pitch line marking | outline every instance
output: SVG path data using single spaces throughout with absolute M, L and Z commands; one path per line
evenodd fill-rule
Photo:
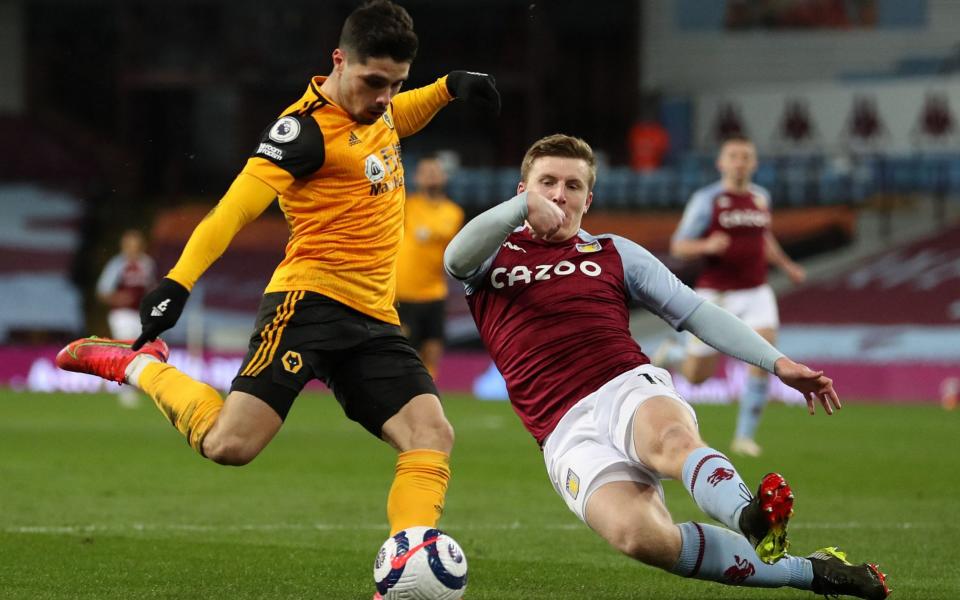
M 387 523 L 369 523 L 351 524 L 318 522 L 314 523 L 280 523 L 225 525 L 158 523 L 95 524 L 75 525 L 30 525 L 6 526 L 0 529 L 4 534 L 72 534 L 146 532 L 197 532 L 218 533 L 299 531 L 388 530 Z M 944 523 L 934 522 L 901 522 L 889 523 L 848 521 L 835 522 L 791 523 L 790 529 L 810 529 L 814 530 L 839 529 L 903 530 L 942 528 Z M 527 529 L 568 531 L 585 527 L 580 523 L 543 525 L 539 524 L 523 524 L 519 522 L 492 524 L 458 524 L 454 523 L 446 527 L 451 531 L 476 530 L 522 530 Z

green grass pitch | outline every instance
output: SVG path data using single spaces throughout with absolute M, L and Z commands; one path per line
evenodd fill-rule
M 344 418 L 336 402 L 324 395 L 300 397 L 278 438 L 249 466 L 230 469 L 199 459 L 150 403 L 126 411 L 109 395 L 38 395 L 0 390 L 0 599 L 257 598 L 369 599 L 372 594 L 372 561 L 386 531 L 384 506 L 394 461 L 393 451 Z M 955 517 L 960 503 L 960 412 L 948 413 L 934 407 L 876 406 L 850 402 L 838 415 L 809 417 L 801 408 L 770 406 L 758 440 L 768 449 L 762 458 L 735 461 L 750 485 L 769 469 L 784 472 L 797 494 L 796 515 L 790 526 L 794 552 L 803 554 L 823 545 L 841 545 L 854 559 L 876 561 L 889 573 L 895 599 L 960 598 L 960 528 Z M 540 452 L 506 403 L 477 402 L 467 397 L 448 397 L 445 408 L 458 433 L 444 527 L 464 546 L 470 565 L 468 600 L 549 599 L 800 599 L 814 596 L 797 590 L 749 590 L 678 578 L 620 556 L 569 513 L 546 479 Z M 732 407 L 699 406 L 703 436 L 721 449 L 728 440 L 735 414 Z M 669 481 L 666 500 L 676 520 L 705 520 L 680 486 Z

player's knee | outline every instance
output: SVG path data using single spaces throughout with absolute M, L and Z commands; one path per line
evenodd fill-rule
M 260 448 L 252 446 L 248 441 L 236 436 L 220 436 L 212 439 L 205 439 L 203 445 L 204 456 L 216 463 L 228 466 L 242 466 L 248 464 L 259 454 Z
M 650 455 L 648 459 L 653 467 L 659 472 L 667 474 L 673 473 L 691 451 L 703 445 L 702 441 L 695 429 L 683 422 L 674 422 L 660 428 L 653 440 L 650 447 Z
M 453 449 L 455 433 L 452 426 L 445 417 L 440 416 L 416 427 L 413 436 L 414 444 L 422 448 L 428 448 L 449 453 Z

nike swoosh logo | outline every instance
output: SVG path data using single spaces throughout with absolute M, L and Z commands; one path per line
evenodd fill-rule
M 86 346 L 102 346 L 117 347 L 130 348 L 131 344 L 122 343 L 120 342 L 109 342 L 103 341 L 95 342 L 91 341 L 89 342 L 84 342 L 76 345 L 69 348 L 68 352 L 74 359 L 80 359 L 75 352 L 80 348 Z
M 435 537 L 424 541 L 411 549 L 406 553 L 402 555 L 394 557 L 391 561 L 391 569 L 399 569 L 403 568 L 408 560 L 419 550 L 429 545 L 435 544 L 439 538 Z

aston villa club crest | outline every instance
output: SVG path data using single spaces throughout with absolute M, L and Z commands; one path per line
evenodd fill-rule
M 565 486 L 566 491 L 570 494 L 573 499 L 576 499 L 578 495 L 580 486 L 580 478 L 570 469 L 568 469 Z
M 576 244 L 576 250 L 581 253 L 593 253 L 601 251 L 602 247 L 599 241 L 596 240 L 588 243 L 582 243 Z

